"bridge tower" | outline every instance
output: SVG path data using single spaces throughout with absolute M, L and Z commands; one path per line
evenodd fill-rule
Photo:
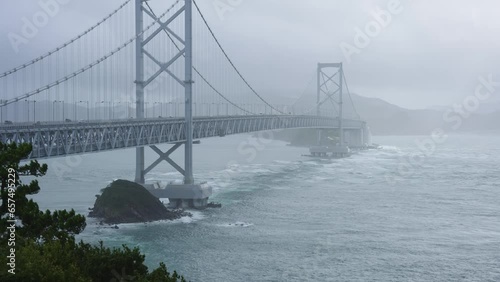
M 339 136 L 341 145 L 344 144 L 343 116 L 343 76 L 344 76 L 342 63 L 318 63 L 317 72 L 317 115 L 320 116 L 321 114 L 321 106 L 330 100 L 339 105 L 339 127 L 340 131 Z M 322 130 L 318 130 L 318 145 L 321 146 Z M 328 82 L 331 82 L 336 86 L 333 90 L 328 87 Z M 336 71 L 332 74 L 326 72 L 327 69 L 332 69 Z M 338 101 L 335 101 L 334 97 L 338 94 L 339 98 Z
M 212 192 L 212 188 L 205 184 L 195 184 L 193 173 L 193 136 L 192 87 L 194 82 L 192 74 L 193 64 L 193 33 L 192 22 L 193 0 L 184 0 L 184 5 L 167 20 L 163 21 L 143 6 L 147 0 L 135 0 L 136 26 L 136 100 L 136 111 L 137 119 L 144 119 L 144 89 L 162 73 L 165 72 L 172 77 L 185 88 L 185 122 L 184 131 L 185 141 L 177 143 L 167 152 L 163 152 L 155 146 L 150 146 L 160 157 L 145 170 L 144 147 L 137 147 L 136 152 L 136 171 L 135 182 L 145 185 L 145 175 L 162 161 L 166 161 L 184 176 L 184 184 L 170 184 L 164 189 L 148 189 L 155 195 L 162 198 L 169 198 L 171 207 L 192 207 L 199 208 L 207 205 L 208 198 Z M 163 63 L 146 50 L 147 44 L 162 31 L 179 39 L 182 38 L 167 26 L 184 13 L 185 25 L 185 32 L 183 42 L 184 46 L 169 62 Z M 160 25 L 156 30 L 145 39 L 143 34 L 144 22 L 143 17 L 145 13 Z M 183 82 L 167 69 L 178 60 L 183 60 L 185 65 L 185 76 Z M 145 54 L 160 67 L 158 71 L 146 80 L 144 70 L 144 58 Z M 169 156 L 182 145 L 184 145 L 185 164 L 183 169 L 172 160 Z
M 327 147 L 322 144 L 323 136 L 322 137 L 323 129 L 318 129 L 318 140 L 317 147 L 310 148 L 310 151 L 313 156 L 325 156 L 330 153 L 337 156 L 343 156 L 348 154 L 349 150 L 345 144 L 343 120 L 343 82 L 344 80 L 343 63 L 318 63 L 317 72 L 317 115 L 321 116 L 321 106 L 330 101 L 338 105 L 339 109 L 338 121 L 339 133 L 339 143 L 334 147 Z M 335 86 L 333 89 L 328 87 L 329 83 Z M 338 95 L 338 101 L 334 97 Z M 333 75 L 331 71 L 326 70 L 333 70 Z

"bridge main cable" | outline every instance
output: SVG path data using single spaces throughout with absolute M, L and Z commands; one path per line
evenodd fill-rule
M 206 79 L 204 75 L 201 74 L 195 66 L 191 67 L 209 87 L 222 98 L 226 101 L 231 105 L 244 112 L 253 115 L 257 114 L 243 108 L 239 106 L 235 103 L 233 102 L 219 91 Z M 178 45 L 173 39 L 169 33 L 165 30 L 163 30 L 164 32 L 179 52 L 180 51 L 181 51 L 180 47 Z M 151 7 L 148 2 L 144 2 L 148 8 L 150 13 L 157 19 L 155 19 L 160 25 L 159 19 L 156 15 Z M 185 57 L 185 53 L 181 56 Z
M 79 75 L 83 73 L 106 60 L 133 42 L 151 28 L 157 22 L 153 22 L 145 28 L 141 33 L 133 37 L 117 48 L 99 59 L 75 72 L 71 74 L 44 86 L 32 91 L 26 93 L 20 96 L 8 100 L 4 100 L 0 105 L 0 107 L 4 107 L 8 105 L 30 97 L 35 95 L 39 93 L 50 89 Z M 177 0 L 175 3 L 170 6 L 171 7 L 159 16 L 162 18 L 174 8 L 181 0 Z
M 361 117 L 357 111 L 357 110 L 354 104 L 349 87 L 346 80 L 346 76 L 344 75 L 343 77 L 345 85 L 346 85 L 346 89 L 348 93 L 355 115 L 356 114 L 358 118 L 359 119 L 361 120 Z
M 15 73 L 36 63 L 58 52 L 67 47 L 82 37 L 89 33 L 93 30 L 98 27 L 120 11 L 122 9 L 129 3 L 133 0 L 127 0 L 115 10 L 93 26 L 86 30 L 82 33 L 63 44 L 56 48 L 43 55 L 10 70 L 0 74 L 0 79 Z
M 202 13 L 195 0 L 193 0 L 193 2 L 196 8 L 202 19 L 218 46 L 221 50 L 228 61 L 238 75 L 254 94 L 263 102 L 273 110 L 281 114 L 285 114 L 284 112 L 276 108 L 269 103 L 259 95 L 255 89 L 251 86 L 241 73 L 236 67 L 222 46 Z

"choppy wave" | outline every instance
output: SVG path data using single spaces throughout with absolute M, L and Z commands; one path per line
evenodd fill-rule
M 419 151 L 414 144 L 414 137 L 386 137 L 394 146 L 384 146 L 379 150 L 362 151 L 347 159 L 333 160 L 315 160 L 301 157 L 291 150 L 295 157 L 284 157 L 280 160 L 257 160 L 253 163 L 242 163 L 196 171 L 196 179 L 208 182 L 214 189 L 213 201 L 220 201 L 223 208 L 193 211 L 193 217 L 172 221 L 141 224 L 119 225 L 119 229 L 97 227 L 91 219 L 83 238 L 90 241 L 102 240 L 141 246 L 153 260 L 148 262 L 152 267 L 165 260 L 177 271 L 189 274 L 187 278 L 192 281 L 243 281 L 258 268 L 260 277 L 268 277 L 267 281 L 297 281 L 327 281 L 333 277 L 341 281 L 370 279 L 380 281 L 412 280 L 417 281 L 458 281 L 462 280 L 497 281 L 500 249 L 498 242 L 500 227 L 495 220 L 500 214 L 500 175 L 498 171 L 500 160 L 499 139 L 456 139 L 441 145 L 421 163 L 411 167 L 408 175 L 398 172 L 400 165 L 405 164 L 406 156 Z M 151 174 L 149 178 L 167 182 L 181 177 L 176 172 Z M 65 203 L 69 206 L 79 204 L 56 198 L 60 195 L 57 190 L 51 200 Z M 103 183 L 116 176 L 110 173 L 95 180 Z M 397 181 L 390 186 L 386 175 L 394 176 Z M 93 192 L 89 194 L 88 204 L 94 200 Z
M 238 227 L 244 228 L 249 227 L 255 225 L 251 223 L 241 222 L 243 221 L 238 221 L 233 223 L 218 224 L 217 226 L 222 227 L 229 227 L 233 228 Z

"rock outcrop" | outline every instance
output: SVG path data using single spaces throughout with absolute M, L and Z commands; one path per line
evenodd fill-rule
M 102 190 L 102 194 L 97 196 L 94 206 L 89 214 L 89 217 L 101 218 L 104 223 L 112 224 L 146 222 L 161 220 L 170 220 L 177 219 L 183 216 L 189 216 L 190 214 L 180 211 L 172 211 L 167 209 L 157 198 L 152 195 L 142 186 L 136 183 L 124 180 L 116 180 L 107 187 Z

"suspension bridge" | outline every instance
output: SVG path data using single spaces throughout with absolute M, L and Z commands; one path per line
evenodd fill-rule
M 287 104 L 271 102 L 274 93 L 260 93 L 243 74 L 226 51 L 195 0 L 177 0 L 166 7 L 163 1 L 154 8 L 153 1 L 127 0 L 99 22 L 45 54 L 0 74 L 0 141 L 4 143 L 32 143 L 33 150 L 29 158 L 40 159 L 131 148 L 136 148 L 135 182 L 145 184 L 145 175 L 164 160 L 184 176 L 184 184 L 171 184 L 161 193 L 177 206 L 204 207 L 211 193 L 210 186 L 195 183 L 193 173 L 193 144 L 201 139 L 269 130 L 299 128 L 318 128 L 318 145 L 321 145 L 321 133 L 325 128 L 339 131 L 339 146 L 363 147 L 369 143 L 369 132 L 365 121 L 361 120 L 351 99 L 342 63 L 321 63 L 314 67 L 315 86 L 307 90 L 293 102 Z M 158 153 L 158 159 L 147 167 L 144 158 L 145 146 Z M 183 145 L 184 148 L 184 166 L 175 163 L 169 156 Z M 173 144 L 166 153 L 157 148 L 158 144 Z

